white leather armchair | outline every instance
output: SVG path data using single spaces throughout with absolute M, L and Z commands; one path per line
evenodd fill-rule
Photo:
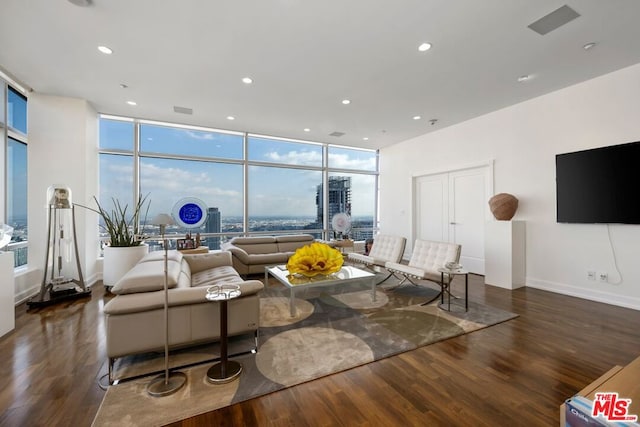
M 348 253 L 348 261 L 361 264 L 372 270 L 376 266 L 384 268 L 386 263 L 390 262 L 395 263 L 399 263 L 402 259 L 405 250 L 406 240 L 404 237 L 379 234 L 375 239 L 372 247 L 368 255 L 353 253 Z M 388 279 L 393 273 L 389 272 L 389 275 L 379 282 L 378 285 Z
M 367 267 L 377 266 L 384 267 L 387 262 L 399 263 L 401 260 L 405 249 L 406 239 L 403 237 L 380 234 L 374 239 L 374 243 L 368 255 L 361 254 L 353 252 L 348 254 L 348 261 L 364 264 Z
M 385 268 L 395 274 L 403 275 L 402 281 L 397 286 L 402 285 L 406 280 L 415 285 L 418 284 L 411 279 L 419 280 L 428 280 L 438 284 L 441 288 L 439 293 L 434 300 L 448 288 L 454 275 L 447 275 L 446 283 L 440 283 L 441 274 L 437 269 L 445 267 L 445 264 L 451 262 L 458 263 L 460 259 L 461 249 L 461 245 L 452 243 L 422 240 L 417 239 L 415 242 L 412 254 L 408 265 L 401 264 L 396 262 L 386 262 Z

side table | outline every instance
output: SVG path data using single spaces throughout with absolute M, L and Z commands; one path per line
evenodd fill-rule
M 237 298 L 241 293 L 238 285 L 230 284 L 222 284 L 209 287 L 207 290 L 206 299 L 210 301 L 216 301 L 220 303 L 220 361 L 209 368 L 207 372 L 207 379 L 210 383 L 217 384 L 222 384 L 230 382 L 237 378 L 242 373 L 242 365 L 235 361 L 228 361 L 227 341 L 228 323 L 227 306 L 230 299 Z
M 441 294 L 441 302 L 438 306 L 442 309 L 447 311 L 451 311 L 451 306 L 450 302 L 451 298 L 451 294 L 450 285 L 452 278 L 451 276 L 461 275 L 465 275 L 465 312 L 468 311 L 468 277 L 469 271 L 462 269 L 451 270 L 446 268 L 438 268 L 438 270 L 441 274 L 441 281 L 440 283 L 442 291 Z M 444 294 L 446 290 L 447 296 L 447 304 L 446 309 L 444 303 Z M 444 278 L 445 273 L 448 275 L 447 285 L 445 285 Z

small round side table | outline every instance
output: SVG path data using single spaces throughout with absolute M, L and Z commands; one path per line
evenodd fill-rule
M 440 308 L 447 311 L 451 311 L 451 303 L 450 305 L 451 296 L 450 283 L 451 285 L 452 276 L 459 275 L 465 275 L 465 312 L 468 311 L 468 277 L 469 271 L 462 269 L 457 269 L 453 270 L 446 268 L 438 268 L 438 270 L 441 274 L 441 283 L 440 283 L 442 291 L 441 296 L 441 303 L 437 305 Z M 448 284 L 445 286 L 444 278 L 444 274 L 448 274 Z M 447 294 L 447 304 L 445 309 L 444 298 L 444 294 L 445 290 Z
M 207 381 L 214 384 L 222 384 L 230 382 L 239 377 L 242 371 L 242 365 L 238 362 L 228 360 L 227 339 L 228 320 L 227 305 L 229 300 L 238 297 L 241 293 L 238 285 L 232 284 L 222 284 L 209 287 L 207 290 L 206 299 L 210 301 L 216 301 L 220 303 L 220 361 L 209 368 L 207 372 Z

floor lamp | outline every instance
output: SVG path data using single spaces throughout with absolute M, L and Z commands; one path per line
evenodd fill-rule
M 169 358 L 168 313 L 168 241 L 165 237 L 165 232 L 166 226 L 174 224 L 172 217 L 167 214 L 159 214 L 153 219 L 152 223 L 160 227 L 160 233 L 162 237 L 164 252 L 164 311 L 165 353 L 165 373 L 155 378 L 148 384 L 147 389 L 148 394 L 155 397 L 165 396 L 173 393 L 180 389 L 186 382 L 186 375 L 181 372 L 169 372 L 168 362 Z

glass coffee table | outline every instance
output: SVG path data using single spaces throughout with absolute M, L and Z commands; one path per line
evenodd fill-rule
M 351 266 L 344 266 L 336 273 L 327 276 L 321 275 L 309 278 L 290 275 L 285 265 L 265 267 L 265 286 L 268 282 L 268 275 L 270 274 L 282 284 L 290 290 L 290 313 L 292 317 L 296 317 L 295 294 L 296 289 L 315 287 L 327 287 L 342 284 L 356 282 L 367 282 L 371 285 L 372 301 L 376 301 L 376 282 L 374 274 Z

